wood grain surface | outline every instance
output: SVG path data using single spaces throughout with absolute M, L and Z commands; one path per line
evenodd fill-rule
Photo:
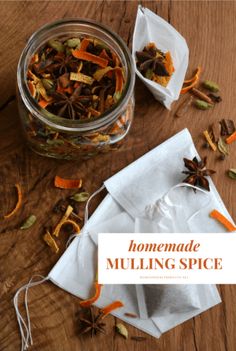
M 20 349 L 20 338 L 12 301 L 15 292 L 35 273 L 46 275 L 60 257 L 51 253 L 42 240 L 43 228 L 57 221 L 58 215 L 53 214 L 52 209 L 56 202 L 70 193 L 53 188 L 53 179 L 56 174 L 67 177 L 83 177 L 86 190 L 92 192 L 100 186 L 104 180 L 185 127 L 189 128 L 198 150 L 202 156 L 207 155 L 209 160 L 209 166 L 217 171 L 213 179 L 218 190 L 231 215 L 236 218 L 235 200 L 236 196 L 235 182 L 227 177 L 226 172 L 229 168 L 236 168 L 236 154 L 235 145 L 231 146 L 230 156 L 223 162 L 218 160 L 215 153 L 202 148 L 202 132 L 214 121 L 224 118 L 236 119 L 235 93 L 236 89 L 236 63 L 235 59 L 236 45 L 236 2 L 224 1 L 141 1 L 141 3 L 167 20 L 186 38 L 190 51 L 189 77 L 199 63 L 203 68 L 203 78 L 211 79 L 218 82 L 222 92 L 223 102 L 210 111 L 199 111 L 193 108 L 182 118 L 175 118 L 174 113 L 179 103 L 173 104 L 172 110 L 168 111 L 157 102 L 141 82 L 137 80 L 135 90 L 136 104 L 134 121 L 129 135 L 123 147 L 118 151 L 98 156 L 85 162 L 69 162 L 43 158 L 33 153 L 25 146 L 21 133 L 16 101 L 15 102 L 16 67 L 19 56 L 28 38 L 39 26 L 56 19 L 67 17 L 78 17 L 91 18 L 108 25 L 122 37 L 130 47 L 138 2 L 131 1 L 1 1 L 0 20 L 1 25 L 0 38 L 0 190 L 0 217 L 13 207 L 15 200 L 14 183 L 22 184 L 24 195 L 24 203 L 18 214 L 8 220 L 0 219 L 0 314 L 0 350 L 14 351 Z M 236 347 L 236 287 L 232 285 L 219 286 L 223 303 L 164 334 L 159 340 L 149 336 L 145 342 L 128 341 L 114 333 L 115 318 L 110 315 L 107 319 L 107 334 L 93 339 L 78 336 L 78 320 L 79 300 L 48 282 L 30 290 L 29 297 L 34 344 L 30 350 L 51 351 L 150 351 L 234 351 Z M 20 223 L 31 213 L 37 214 L 37 222 L 31 229 L 24 231 L 19 230 Z M 127 324 L 129 335 L 146 335 L 128 324 Z M 94 210 L 105 194 L 93 201 L 91 212 Z M 61 240 L 61 255 L 65 249 L 66 235 Z

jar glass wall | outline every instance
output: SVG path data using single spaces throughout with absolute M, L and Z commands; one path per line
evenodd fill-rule
M 129 51 L 126 45 L 120 37 L 104 26 L 90 20 L 74 19 L 58 21 L 43 27 L 33 34 L 22 53 L 19 61 L 17 73 L 17 91 L 19 111 L 24 133 L 27 141 L 31 149 L 40 154 L 45 156 L 66 159 L 77 159 L 90 157 L 100 152 L 105 152 L 115 148 L 119 145 L 128 132 L 132 122 L 134 109 L 134 99 L 133 95 L 135 76 L 133 61 Z M 27 84 L 27 72 L 30 60 L 35 53 L 40 47 L 51 39 L 60 38 L 68 38 L 77 36 L 82 35 L 98 39 L 106 44 L 118 57 L 122 65 L 124 72 L 125 83 L 122 95 L 116 104 L 106 111 L 99 117 L 81 120 L 72 120 L 60 117 L 53 114 L 38 105 L 37 101 L 32 97 Z

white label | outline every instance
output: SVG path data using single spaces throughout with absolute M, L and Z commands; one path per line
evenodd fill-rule
M 101 233 L 98 238 L 98 279 L 100 284 L 236 284 L 236 278 L 235 269 L 236 265 L 236 233 L 153 233 L 149 234 L 125 233 Z

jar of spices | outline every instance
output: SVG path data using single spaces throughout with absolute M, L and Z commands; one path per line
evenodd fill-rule
M 32 35 L 22 53 L 18 64 L 17 75 L 17 91 L 19 112 L 25 136 L 28 144 L 32 150 L 41 155 L 55 158 L 76 160 L 88 158 L 100 152 L 104 152 L 117 148 L 130 129 L 134 110 L 134 99 L 133 95 L 135 78 L 134 64 L 128 48 L 122 39 L 105 26 L 90 20 L 76 19 L 64 19 L 42 27 Z

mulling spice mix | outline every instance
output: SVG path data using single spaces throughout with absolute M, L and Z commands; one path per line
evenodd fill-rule
M 59 23 L 55 25 L 61 28 L 61 33 L 50 37 L 50 29 L 47 29 L 48 41 L 43 40 L 43 45 L 39 43 L 34 51 L 26 47 L 18 64 L 18 72 L 23 72 L 23 67 L 27 67 L 24 76 L 26 90 L 21 91 L 22 73 L 18 77 L 18 85 L 20 94 L 18 94 L 19 110 L 26 138 L 30 147 L 39 154 L 51 157 L 67 159 L 86 159 L 99 153 L 117 149 L 122 144 L 122 140 L 128 132 L 133 118 L 134 104 L 133 94 L 134 78 L 134 70 L 131 57 L 125 44 L 120 43 L 118 38 L 115 44 L 88 34 L 79 34 L 80 30 L 73 34 L 63 34 L 64 23 Z M 34 100 L 34 107 L 25 104 L 25 99 L 27 95 Z M 26 58 L 27 50 L 31 50 L 30 56 Z M 90 24 L 96 32 L 96 24 Z
M 153 81 L 165 87 L 167 86 L 171 77 L 175 70 L 173 64 L 171 55 L 169 51 L 165 53 L 160 50 L 156 47 L 155 43 L 148 43 L 142 51 L 136 51 L 137 63 L 137 67 L 144 77 Z
M 124 72 L 120 61 L 116 53 L 110 50 L 104 43 L 90 37 L 77 37 L 75 38 L 50 40 L 35 53 L 29 65 L 27 74 L 29 90 L 40 106 L 53 114 L 64 118 L 82 120 L 94 117 L 98 117 L 111 108 L 118 101 L 121 96 L 124 84 Z

